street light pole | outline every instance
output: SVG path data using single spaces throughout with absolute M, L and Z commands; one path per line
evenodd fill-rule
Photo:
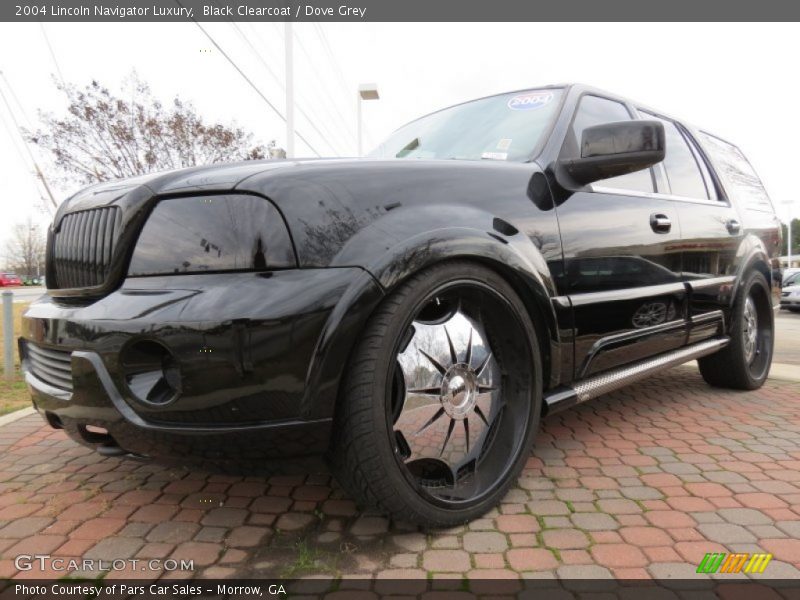
M 295 158 L 295 153 L 294 100 L 294 84 L 293 61 L 293 34 L 292 23 L 287 21 L 285 24 L 285 79 L 286 101 L 286 158 Z
M 362 100 L 360 92 L 357 99 L 357 156 L 361 156 L 363 151 L 362 148 Z
M 793 200 L 787 200 L 780 202 L 783 204 L 788 206 L 787 233 L 787 268 L 792 268 L 792 221 L 793 215 L 792 211 L 793 205 Z
M 378 100 L 380 97 L 378 92 L 377 85 L 373 83 L 367 84 L 360 84 L 358 89 L 357 104 L 357 151 L 359 158 L 363 152 L 362 132 L 363 128 L 362 123 L 362 101 L 367 100 Z

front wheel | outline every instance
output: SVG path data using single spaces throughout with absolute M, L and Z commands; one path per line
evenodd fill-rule
M 332 461 L 338 480 L 360 503 L 375 506 L 397 519 L 431 527 L 451 526 L 476 518 L 496 505 L 519 473 L 532 448 L 541 406 L 541 364 L 534 326 L 514 289 L 494 272 L 482 266 L 462 261 L 430 267 L 401 285 L 372 316 L 354 355 L 335 421 Z
M 774 335 L 774 316 L 769 285 L 761 272 L 753 271 L 743 281 L 737 294 L 732 316 L 730 331 L 731 342 L 721 351 L 698 360 L 701 374 L 707 383 L 719 387 L 748 390 L 757 389 L 762 386 L 768 375 L 772 359 Z

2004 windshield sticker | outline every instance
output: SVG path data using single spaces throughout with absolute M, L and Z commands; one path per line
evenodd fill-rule
M 553 93 L 549 91 L 533 91 L 515 95 L 507 103 L 508 108 L 512 110 L 531 110 L 540 108 L 550 103 L 553 99 Z

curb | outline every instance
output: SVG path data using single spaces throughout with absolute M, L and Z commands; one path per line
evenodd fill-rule
M 768 376 L 768 380 L 777 380 L 787 382 L 800 383 L 800 366 L 786 363 L 777 363 L 773 362 Z M 697 369 L 697 363 L 694 361 L 679 365 L 679 368 L 688 368 Z
M 791 364 L 781 363 L 772 363 L 768 379 L 774 379 L 793 382 L 800 382 L 800 366 Z
M 6 415 L 0 416 L 0 427 L 11 423 L 23 418 L 37 413 L 33 407 L 29 407 L 27 408 L 21 409 L 13 412 Z

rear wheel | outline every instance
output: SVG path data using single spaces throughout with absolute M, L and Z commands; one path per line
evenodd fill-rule
M 496 505 L 518 474 L 531 450 L 541 405 L 541 368 L 534 327 L 515 291 L 494 272 L 477 264 L 457 262 L 433 267 L 409 279 L 386 300 L 371 319 L 354 356 L 336 421 L 332 460 L 338 479 L 360 502 L 378 507 L 396 518 L 430 527 L 450 526 L 473 519 Z
M 701 374 L 708 383 L 714 386 L 750 390 L 759 388 L 767 378 L 772 359 L 774 332 L 774 318 L 769 285 L 761 273 L 754 271 L 745 278 L 738 292 L 733 312 L 730 333 L 731 341 L 722 351 L 698 360 Z

